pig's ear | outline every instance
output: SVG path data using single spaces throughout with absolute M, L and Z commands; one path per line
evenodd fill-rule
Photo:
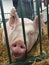
M 35 16 L 34 23 L 34 27 L 36 31 L 38 28 L 38 16 Z
M 40 19 L 41 27 L 43 27 L 44 23 L 44 17 L 42 13 L 40 13 Z
M 35 16 L 34 22 L 34 26 L 37 31 L 38 28 L 38 16 Z M 40 15 L 40 24 L 42 28 L 44 23 L 44 18 L 42 12 Z

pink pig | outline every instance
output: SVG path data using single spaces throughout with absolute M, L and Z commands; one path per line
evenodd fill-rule
M 28 53 L 29 52 L 37 40 L 39 34 L 38 25 L 38 16 L 35 17 L 34 21 L 31 20 L 27 18 L 24 18 L 25 31 L 26 37 L 26 39 L 27 49 L 24 43 L 24 40 L 22 26 L 22 22 L 21 17 L 20 19 L 17 13 L 15 8 L 13 7 L 11 10 L 10 17 L 7 23 L 6 24 L 8 35 L 9 43 L 11 54 L 13 57 L 13 58 L 17 60 L 18 59 L 20 59 L 24 57 L 26 49 Z M 41 13 L 40 16 L 41 28 L 43 27 L 44 19 L 43 21 L 43 16 Z M 3 42 L 6 43 L 4 31 L 3 32 Z

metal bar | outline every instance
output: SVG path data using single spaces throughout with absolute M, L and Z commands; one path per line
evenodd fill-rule
M 41 14 L 42 12 L 42 0 L 41 1 Z
M 21 6 L 21 12 L 20 10 L 21 13 L 22 25 L 23 32 L 24 42 L 26 46 L 27 49 L 26 39 L 25 28 L 23 16 L 22 5 L 22 0 L 19 2 L 21 3 L 20 8 Z M 27 51 L 26 49 L 25 58 L 27 58 Z
M 42 12 L 42 0 L 41 1 L 41 14 Z M 42 35 L 44 35 L 44 32 L 42 28 Z
M 41 8 L 41 13 L 42 13 L 42 0 L 38 0 L 38 3 L 37 3 L 37 0 L 36 0 L 36 12 L 38 16 L 38 13 L 37 12 L 39 11 L 37 9 L 38 6 Z M 39 4 L 39 1 L 40 1 L 40 4 Z M 37 5 L 38 4 L 38 6 Z M 41 5 L 41 6 L 40 6 Z
M 38 25 L 39 29 L 39 33 L 40 43 L 40 54 L 42 54 L 42 42 L 41 31 L 40 19 L 40 14 L 39 5 L 38 7 L 39 3 L 38 0 L 36 0 L 37 6 L 37 11 L 38 19 L 38 23 L 39 27 Z
M 49 15 L 48 4 L 48 0 L 47 1 L 47 22 L 48 34 L 48 40 L 49 38 Z
M 6 39 L 7 49 L 8 51 L 9 61 L 11 64 L 11 58 L 10 51 L 8 38 L 7 34 L 6 25 L 5 21 L 3 8 L 2 1 L 3 0 L 0 0 L 1 6 L 1 10 L 2 20 L 4 28 Z

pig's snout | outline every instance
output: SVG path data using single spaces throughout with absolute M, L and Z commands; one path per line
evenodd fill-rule
M 11 50 L 12 54 L 15 59 L 19 59 L 23 57 L 25 53 L 26 49 L 26 47 L 23 41 L 19 40 L 16 41 L 11 44 Z

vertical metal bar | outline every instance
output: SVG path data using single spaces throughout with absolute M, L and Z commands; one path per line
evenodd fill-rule
M 0 29 L 1 27 L 1 19 L 0 21 Z M 1 7 L 1 2 L 0 5 Z
M 39 0 L 38 1 L 38 4 L 37 2 L 37 0 L 36 1 L 36 11 L 36 12 L 38 16 L 38 12 L 37 8 L 39 6 L 41 9 L 41 14 L 42 12 L 42 0 Z M 37 4 L 39 5 L 37 7 Z M 39 1 L 40 1 L 40 5 L 39 2 Z
M 37 0 L 34 1 L 36 1 L 36 15 L 38 15 L 38 9 L 37 8 L 38 8 L 37 4 L 38 6 Z
M 0 29 L 1 27 L 1 21 L 0 23 Z
M 41 1 L 41 14 L 42 12 L 42 0 Z M 44 35 L 44 32 L 42 28 L 42 35 Z
M 4 28 L 6 39 L 7 48 L 8 52 L 9 60 L 10 64 L 12 62 L 11 59 L 10 51 L 8 38 L 7 34 L 6 25 L 5 21 L 3 8 L 2 1 L 3 0 L 0 0 L 1 6 L 1 10 L 2 20 Z
M 35 17 L 34 6 L 34 2 L 35 1 L 31 0 L 31 4 L 30 2 L 32 13 L 32 21 Z
M 37 6 L 37 10 L 38 20 L 39 30 L 40 42 L 40 54 L 42 54 L 42 42 L 41 31 L 40 19 L 40 15 L 39 4 L 38 0 L 36 0 Z
M 19 2 L 21 3 L 20 8 L 21 6 L 21 12 L 20 10 L 21 13 L 22 25 L 23 32 L 24 42 L 26 46 L 27 49 L 26 39 L 25 28 L 23 16 L 22 5 L 22 0 Z M 25 58 L 27 58 L 27 51 L 26 49 Z
M 47 21 L 48 33 L 48 40 L 49 38 L 49 13 L 48 10 L 49 12 L 48 7 L 48 0 L 47 1 Z
M 42 0 L 41 1 L 41 14 L 42 12 Z

